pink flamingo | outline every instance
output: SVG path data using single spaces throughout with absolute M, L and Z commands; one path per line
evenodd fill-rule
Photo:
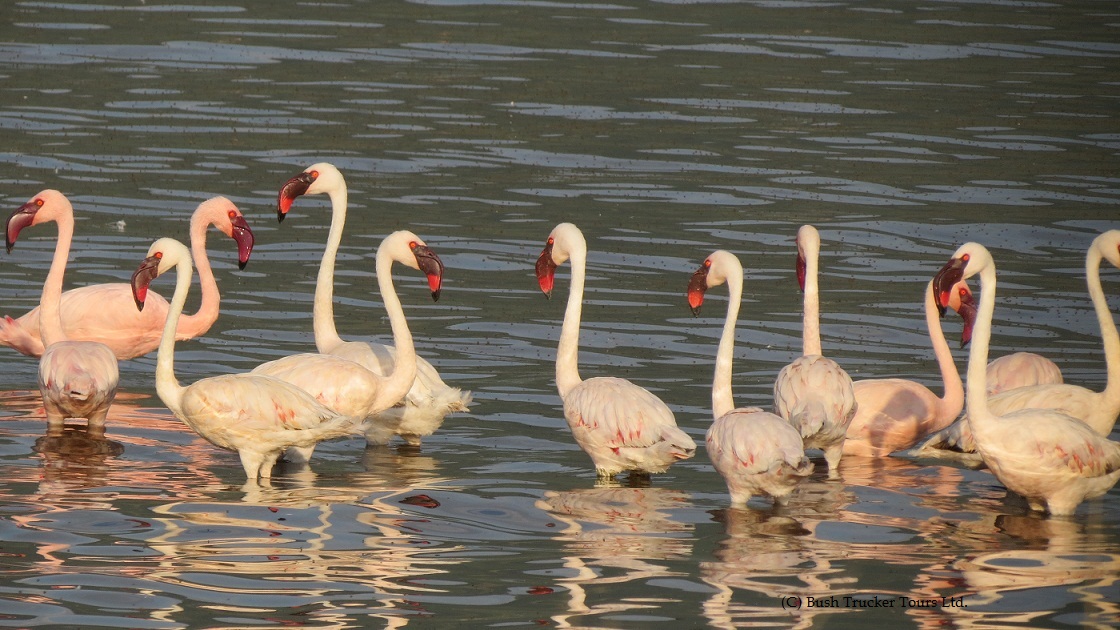
M 940 314 L 929 282 L 924 292 L 924 310 L 927 327 L 943 382 L 943 395 L 939 397 L 927 387 L 915 381 L 899 378 L 867 379 L 855 381 L 853 387 L 858 409 L 847 430 L 843 450 L 844 455 L 875 457 L 885 457 L 896 451 L 912 448 L 920 439 L 951 424 L 959 415 L 964 405 L 964 386 L 940 323 Z M 971 322 L 965 313 L 965 337 L 971 333 Z
M 340 245 L 347 212 L 347 187 L 343 177 L 336 167 L 326 162 L 312 165 L 285 183 L 278 196 L 278 218 L 282 221 L 296 198 L 305 194 L 327 194 L 331 201 L 332 217 L 327 241 L 317 278 L 313 310 L 313 328 L 318 353 L 340 356 L 351 360 L 379 375 L 389 375 L 398 351 L 391 346 L 372 343 L 343 341 L 338 334 L 334 322 L 333 299 L 334 272 L 337 253 Z M 396 426 L 394 432 L 411 445 L 419 445 L 423 437 L 431 434 L 440 427 L 447 414 L 468 410 L 471 394 L 446 385 L 435 368 L 425 359 L 417 357 L 417 374 L 412 387 L 402 403 L 377 414 L 385 426 Z M 367 442 L 384 445 L 388 440 L 381 430 L 367 434 Z
M 60 310 L 64 332 L 69 339 L 101 342 L 109 346 L 119 360 L 126 360 L 149 353 L 157 347 L 168 309 L 166 300 L 154 293 L 149 296 L 149 307 L 142 313 L 133 308 L 130 286 L 126 283 L 106 283 L 71 289 L 62 294 Z M 219 313 L 219 292 L 206 252 L 206 230 L 209 225 L 214 225 L 238 244 L 239 268 L 244 268 L 249 259 L 254 242 L 253 234 L 241 213 L 230 201 L 221 196 L 201 203 L 190 218 L 190 236 L 193 254 L 199 273 L 202 290 L 202 299 L 197 313 L 183 317 L 177 334 L 180 341 L 204 334 L 216 320 Z M 44 347 L 41 339 L 39 306 L 17 319 L 6 316 L 0 323 L 0 343 L 29 356 L 41 356 Z
M 835 361 L 822 356 L 819 322 L 818 267 L 820 240 L 818 231 L 812 225 L 803 225 L 797 234 L 797 277 L 803 292 L 803 354 L 781 370 L 774 384 L 774 412 L 794 426 L 802 436 L 805 448 L 817 448 L 822 450 L 828 465 L 830 478 L 837 478 L 847 429 L 856 411 L 856 405 L 851 378 Z
M 967 243 L 958 249 L 933 280 L 940 305 L 947 303 L 952 285 L 977 274 L 980 278 L 981 296 L 968 364 L 967 381 L 967 410 L 977 449 L 984 462 L 1004 486 L 1025 498 L 1032 509 L 1058 515 L 1071 515 L 1082 501 L 1103 495 L 1120 480 L 1120 445 L 1101 436 L 1080 419 L 1054 408 L 1021 408 L 1008 412 L 997 411 L 990 403 L 987 391 L 987 359 L 995 303 L 996 281 L 995 265 L 988 250 L 978 243 Z
M 601 377 L 582 380 L 578 372 L 578 349 L 587 249 L 583 233 L 572 223 L 561 223 L 553 229 L 536 264 L 538 283 L 545 295 L 551 298 L 556 268 L 570 259 L 572 268 L 570 289 L 557 352 L 556 367 L 556 383 L 564 408 L 564 415 L 576 441 L 591 458 L 600 479 L 608 479 L 625 470 L 638 475 L 665 472 L 673 462 L 693 457 L 696 447 L 693 439 L 677 427 L 673 413 L 659 398 L 647 390 L 621 378 Z
M 62 325 L 60 312 L 63 278 L 73 236 L 74 222 L 73 209 L 69 200 L 60 191 L 48 189 L 40 192 L 11 215 L 6 222 L 6 242 L 9 253 L 23 228 L 52 221 L 58 225 L 58 236 L 53 258 L 43 289 L 39 308 L 41 320 L 42 341 L 45 345 L 39 364 L 38 382 L 49 426 L 60 428 L 67 418 L 84 418 L 93 430 L 102 430 L 119 382 L 118 361 L 109 347 L 99 342 L 68 340 Z
M 428 277 L 433 299 L 438 300 L 444 267 L 438 256 L 416 235 L 408 231 L 397 231 L 385 238 L 377 251 L 375 264 L 377 280 L 393 332 L 396 356 L 388 376 L 372 372 L 354 361 L 335 355 L 312 353 L 297 354 L 263 364 L 254 369 L 252 373 L 272 376 L 290 383 L 313 395 L 318 401 L 344 415 L 367 418 L 364 431 L 370 444 L 385 444 L 399 428 L 399 424 L 391 424 L 378 414 L 400 403 L 413 385 L 416 375 L 417 358 L 405 315 L 392 280 L 392 264 L 396 262 L 423 272 Z M 308 461 L 312 449 L 289 449 L 288 459 Z
M 730 494 L 732 506 L 743 507 L 754 493 L 771 496 L 778 504 L 785 504 L 800 481 L 812 473 L 814 466 L 805 455 L 801 436 L 795 428 L 780 417 L 756 407 L 735 408 L 732 392 L 732 365 L 736 323 L 742 298 L 743 270 L 737 257 L 725 250 L 717 250 L 710 255 L 693 275 L 688 286 L 688 299 L 694 314 L 699 313 L 707 289 L 727 283 L 730 298 L 726 317 L 717 352 L 712 391 L 712 404 L 715 421 L 706 434 L 706 447 L 713 465 L 725 480 Z
M 1084 387 L 1062 383 L 1044 383 L 1004 390 L 988 399 L 992 412 L 998 415 L 1006 414 L 1020 409 L 1056 409 L 1081 420 L 1101 436 L 1109 436 L 1120 412 L 1120 337 L 1108 306 L 1100 278 L 1100 266 L 1103 259 L 1120 268 L 1120 230 L 1110 230 L 1096 237 L 1087 252 L 1085 266 L 1087 286 L 1101 332 L 1107 371 L 1106 387 L 1100 392 L 1095 392 Z M 962 419 L 926 440 L 916 451 L 918 455 L 959 459 L 974 465 L 979 463 L 967 413 Z M 992 373 L 990 366 L 986 376 Z
M 323 440 L 350 435 L 355 432 L 361 419 L 342 415 L 317 402 L 310 394 L 277 378 L 250 374 L 234 374 L 205 378 L 183 388 L 174 375 L 174 351 L 178 322 L 186 300 L 193 274 L 190 252 L 175 239 L 163 238 L 152 244 L 145 259 L 132 276 L 132 289 L 137 309 L 144 309 L 149 285 L 154 279 L 172 268 L 176 269 L 176 284 L 158 350 L 155 379 L 157 394 L 172 413 L 202 437 L 218 447 L 237 451 L 248 479 L 270 478 L 273 465 L 285 450 L 292 447 L 309 448 Z

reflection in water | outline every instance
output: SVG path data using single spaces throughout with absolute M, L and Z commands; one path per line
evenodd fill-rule
M 40 487 L 41 494 L 50 494 L 76 489 L 93 487 L 104 484 L 108 477 L 108 460 L 124 453 L 124 446 L 119 442 L 105 438 L 103 426 L 49 425 L 47 434 L 35 440 L 33 449 L 43 457 L 43 480 Z
M 569 590 L 568 612 L 551 617 L 559 628 L 571 628 L 595 625 L 590 620 L 598 616 L 658 609 L 666 600 L 627 594 L 645 592 L 643 586 L 651 579 L 681 575 L 665 565 L 669 561 L 687 559 L 692 553 L 692 526 L 675 520 L 669 512 L 683 507 L 689 499 L 688 492 L 656 487 L 635 488 L 618 486 L 616 482 L 602 482 L 595 488 L 546 493 L 537 505 L 568 526 L 557 532 L 557 540 L 563 544 L 564 566 L 570 573 L 558 582 Z M 588 599 L 605 598 L 604 602 L 592 603 Z

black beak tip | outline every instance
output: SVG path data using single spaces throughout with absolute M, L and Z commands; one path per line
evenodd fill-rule
M 433 301 L 438 302 L 441 293 L 441 289 L 437 289 L 437 290 L 432 291 L 432 295 Z
M 701 307 L 697 306 L 698 307 L 690 307 L 691 310 L 694 317 L 698 317 L 699 316 L 701 311 Z
M 238 262 L 238 266 L 239 270 L 244 270 L 248 263 L 247 259 L 246 261 L 240 261 Z
M 137 299 L 133 299 L 137 307 L 138 311 L 143 311 L 144 306 L 144 302 L 141 301 Z
M 282 212 L 283 211 L 278 211 L 277 213 L 278 223 L 282 223 L 286 217 L 286 213 Z

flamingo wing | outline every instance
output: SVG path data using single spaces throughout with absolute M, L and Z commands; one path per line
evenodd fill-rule
M 819 355 L 807 355 L 798 358 L 780 371 L 774 386 L 774 401 L 775 413 L 789 422 L 806 438 L 822 433 L 844 433 L 856 411 L 852 381 L 846 372 L 832 360 Z
M 657 396 L 625 379 L 609 377 L 587 379 L 565 396 L 565 415 L 578 440 L 581 436 L 590 444 L 604 448 L 644 448 L 667 440 L 683 448 L 695 449 L 695 441 L 677 427 L 673 413 Z
M 739 474 L 751 475 L 765 473 L 783 465 L 799 468 L 806 463 L 802 440 L 794 428 L 778 416 L 758 408 L 740 408 L 723 415 L 713 423 L 706 436 L 706 444 L 709 456 L 718 471 L 735 470 Z
M 313 353 L 305 353 L 289 356 L 262 364 L 249 373 L 270 376 L 292 384 L 313 396 L 316 401 L 343 415 L 363 417 L 368 413 L 381 385 L 381 378 L 353 361 L 338 356 Z

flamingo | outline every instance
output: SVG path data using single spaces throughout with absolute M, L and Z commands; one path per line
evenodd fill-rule
M 304 353 L 286 357 L 257 366 L 251 373 L 273 376 L 292 384 L 310 393 L 320 402 L 344 415 L 368 418 L 364 431 L 370 444 L 385 444 L 399 427 L 378 414 L 398 404 L 410 390 L 416 377 L 417 359 L 410 331 L 392 280 L 391 269 L 394 261 L 421 271 L 427 275 L 434 300 L 438 300 L 444 266 L 438 256 L 410 231 L 397 231 L 383 239 L 376 255 L 376 273 L 379 287 L 393 331 L 397 357 L 388 376 L 382 376 L 347 358 L 331 354 Z M 288 455 L 291 460 L 308 461 L 312 448 L 290 449 Z
M 706 447 L 713 465 L 725 480 L 730 494 L 732 506 L 743 507 L 754 493 L 771 496 L 779 504 L 785 504 L 800 481 L 812 473 L 814 466 L 805 455 L 801 434 L 782 418 L 756 407 L 735 408 L 731 381 L 735 328 L 742 298 L 743 269 L 736 255 L 718 249 L 710 255 L 693 275 L 688 286 L 688 299 L 694 315 L 698 315 L 707 289 L 727 283 L 730 298 L 722 335 L 718 346 L 712 390 L 712 404 L 715 421 L 706 434 Z
M 106 344 L 93 341 L 69 340 L 63 327 L 60 313 L 63 279 L 73 235 L 75 221 L 71 202 L 60 191 L 48 189 L 40 192 L 10 215 L 6 223 L 6 246 L 10 254 L 22 228 L 53 221 L 58 225 L 58 236 L 49 272 L 44 283 L 39 308 L 39 327 L 45 348 L 40 357 L 38 383 L 49 427 L 60 429 L 66 418 L 84 418 L 92 429 L 101 431 L 120 382 L 117 358 Z
M 316 283 L 313 312 L 313 329 L 318 352 L 348 358 L 380 376 L 391 374 L 398 351 L 391 346 L 373 343 L 342 341 L 336 330 L 333 308 L 333 292 L 335 261 L 340 244 L 347 212 L 347 188 L 344 178 L 335 166 L 322 162 L 311 166 L 285 183 L 278 196 L 278 219 L 282 221 L 296 198 L 304 194 L 327 194 L 331 202 L 332 220 Z M 418 446 L 424 436 L 430 435 L 441 426 L 447 414 L 468 411 L 472 393 L 445 385 L 434 365 L 421 357 L 417 357 L 416 379 L 402 403 L 377 414 L 386 426 L 395 426 L 394 434 L 401 436 L 408 444 Z M 390 436 L 367 433 L 367 442 L 385 445 Z
M 964 386 L 940 323 L 939 313 L 930 282 L 924 292 L 924 310 L 927 327 L 943 382 L 943 395 L 939 397 L 927 387 L 915 381 L 900 378 L 866 379 L 853 382 L 853 389 L 858 409 L 847 429 L 843 450 L 844 455 L 875 457 L 885 457 L 896 451 L 911 448 L 920 439 L 951 424 L 962 411 L 964 404 Z M 971 334 L 971 322 L 967 311 L 959 308 L 965 321 L 964 338 Z
M 674 461 L 692 458 L 696 445 L 692 438 L 677 427 L 673 413 L 657 396 L 625 379 L 610 377 L 597 377 L 582 381 L 578 372 L 578 347 L 587 251 L 586 241 L 580 230 L 572 223 L 561 223 L 553 229 L 536 264 L 536 273 L 541 290 L 550 298 L 554 284 L 554 275 L 557 267 L 570 259 L 572 268 L 570 289 L 556 357 L 556 384 L 563 403 L 565 418 L 576 441 L 592 460 L 599 478 L 606 480 L 625 470 L 640 476 L 665 472 Z
M 1027 408 L 1057 409 L 1083 421 L 1101 436 L 1109 436 L 1120 412 L 1120 337 L 1108 306 L 1100 278 L 1100 266 L 1103 259 L 1120 268 L 1120 230 L 1110 230 L 1097 236 L 1087 251 L 1085 267 L 1088 290 L 1098 320 L 1104 349 L 1107 374 L 1106 386 L 1102 392 L 1095 392 L 1084 387 L 1062 383 L 1045 383 L 1006 390 L 989 398 L 989 404 L 993 413 L 1000 415 Z M 926 456 L 957 458 L 976 465 L 976 449 L 967 420 L 967 413 L 961 420 L 926 440 L 915 453 Z
M 193 272 L 190 254 L 186 247 L 174 239 L 162 238 L 152 244 L 145 259 L 133 274 L 132 286 L 136 307 L 143 310 L 149 284 L 161 274 L 175 267 L 177 277 L 168 315 L 158 348 L 155 381 L 157 394 L 173 414 L 206 440 L 221 448 L 237 451 L 248 479 L 270 478 L 273 466 L 283 451 L 291 447 L 309 448 L 323 440 L 351 435 L 362 418 L 342 415 L 324 406 L 303 390 L 274 377 L 249 374 L 231 374 L 205 378 L 185 387 L 181 386 L 174 375 L 174 351 L 178 321 L 186 300 Z
M 797 237 L 797 277 L 803 293 L 803 354 L 780 371 L 774 385 L 774 412 L 796 428 L 803 438 L 805 448 L 817 448 L 823 450 L 831 478 L 837 478 L 847 429 L 857 409 L 851 377 L 834 361 L 822 356 L 819 322 L 819 300 L 817 279 L 820 239 L 818 231 L 812 225 L 804 225 L 799 230 Z
M 155 293 L 150 293 L 148 307 L 143 313 L 134 309 L 130 285 L 126 283 L 106 283 L 72 289 L 62 293 L 60 311 L 64 331 L 68 339 L 100 342 L 110 346 L 118 360 L 126 360 L 147 354 L 157 347 L 168 309 L 167 301 Z M 206 252 L 206 229 L 212 224 L 236 242 L 238 248 L 239 268 L 243 269 L 248 262 L 254 243 L 254 237 L 239 209 L 226 198 L 215 197 L 200 204 L 192 215 L 190 223 L 190 239 L 195 263 L 199 270 L 202 298 L 197 313 L 182 317 L 177 334 L 179 341 L 193 338 L 207 332 L 219 315 L 219 292 Z M 36 308 L 16 319 L 6 316 L 0 322 L 0 343 L 29 356 L 40 356 L 44 349 L 40 329 L 40 308 Z
M 1045 384 L 1060 384 L 1064 382 L 1060 368 L 1051 360 L 1035 353 L 1021 351 L 995 358 L 987 365 L 988 385 L 988 394 L 994 395 L 1017 388 Z
M 1006 413 L 997 411 L 988 402 L 986 368 L 995 303 L 996 281 L 995 265 L 988 250 L 978 243 L 970 242 L 961 246 L 934 278 L 934 289 L 940 304 L 946 303 L 952 286 L 959 281 L 975 275 L 980 277 L 981 295 L 968 363 L 966 405 L 977 449 L 984 462 L 1004 486 L 1025 498 L 1032 509 L 1060 516 L 1072 514 L 1082 501 L 1103 495 L 1120 480 L 1120 444 L 1106 439 L 1076 417 L 1055 408 L 1021 408 Z

